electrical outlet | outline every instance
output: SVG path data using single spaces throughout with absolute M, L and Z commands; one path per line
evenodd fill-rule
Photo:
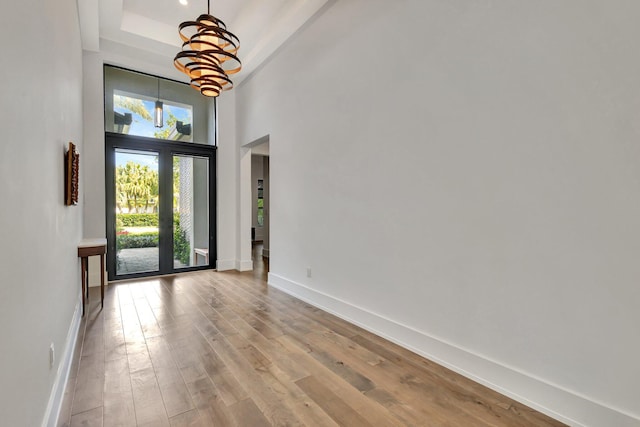
M 51 342 L 49 351 L 50 350 L 49 354 L 50 358 L 50 367 L 53 367 L 55 362 L 55 350 L 54 343 L 52 343 Z
M 311 267 L 307 267 L 307 277 L 310 278 L 312 277 L 312 272 Z

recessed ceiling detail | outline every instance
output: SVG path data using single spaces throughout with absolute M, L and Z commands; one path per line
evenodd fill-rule
M 78 0 L 83 49 L 90 51 L 97 51 L 122 57 L 126 52 L 145 51 L 142 55 L 131 58 L 135 63 L 139 63 L 139 57 L 145 57 L 151 54 L 161 57 L 166 57 L 166 77 L 179 75 L 173 65 L 173 57 L 182 44 L 178 32 L 178 27 L 181 22 L 191 20 L 203 13 L 207 6 L 207 0 L 189 0 L 187 5 L 181 4 L 179 0 Z M 211 14 L 224 21 L 242 41 L 242 71 L 234 77 L 234 83 L 239 83 L 267 58 L 330 0 L 211 0 Z M 130 48 L 109 52 L 116 46 L 126 46 Z

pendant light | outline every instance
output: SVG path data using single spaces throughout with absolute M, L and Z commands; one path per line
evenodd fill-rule
M 176 68 L 191 78 L 191 86 L 207 97 L 217 97 L 222 91 L 231 89 L 234 85 L 229 76 L 241 71 L 241 62 L 236 55 L 240 46 L 239 38 L 227 30 L 224 22 L 210 14 L 210 0 L 207 0 L 207 14 L 200 15 L 196 21 L 185 21 L 179 25 L 179 35 L 183 42 L 181 51 L 174 57 L 174 64 Z
M 158 128 L 162 128 L 163 126 L 163 105 L 162 100 L 161 102 L 159 98 L 160 86 L 160 80 L 158 77 L 157 82 L 158 86 L 157 97 L 157 101 L 155 102 L 154 115 L 154 126 Z

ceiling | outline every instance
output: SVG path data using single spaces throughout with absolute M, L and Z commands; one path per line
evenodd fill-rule
M 178 33 L 178 26 L 182 21 L 194 20 L 200 15 L 207 12 L 207 0 L 189 0 L 187 5 L 180 4 L 179 0 L 78 0 L 83 50 L 103 53 L 107 57 L 131 58 L 134 63 L 146 60 L 155 63 L 155 67 L 143 71 L 152 71 L 167 76 L 182 76 L 173 66 L 173 58 L 180 48 L 181 42 Z M 210 0 L 211 14 L 224 21 L 228 30 L 237 35 L 241 43 L 239 55 L 244 69 L 233 79 L 237 85 L 272 54 L 292 35 L 324 6 L 328 0 Z M 161 69 L 166 63 L 166 70 Z

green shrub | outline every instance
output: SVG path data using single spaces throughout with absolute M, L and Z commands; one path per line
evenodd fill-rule
M 119 230 L 116 234 L 116 245 L 117 251 L 124 249 L 137 248 L 158 247 L 159 236 L 159 232 L 146 232 L 138 234 L 134 234 Z M 190 260 L 191 248 L 185 232 L 180 225 L 179 214 L 175 213 L 173 217 L 174 225 L 173 231 L 174 245 L 174 258 L 178 260 L 185 265 L 189 265 Z M 121 214 L 117 216 L 122 218 L 123 227 L 137 227 L 154 226 L 154 223 L 145 223 L 146 219 L 139 219 L 144 218 L 155 217 L 155 226 L 157 226 L 157 215 L 147 214 Z
M 179 214 L 174 214 L 174 258 L 178 260 L 185 265 L 189 265 L 191 249 L 190 250 L 190 245 L 187 239 L 186 232 L 181 228 L 179 218 Z
M 130 214 L 117 214 L 116 225 L 122 227 L 158 227 L 158 214 L 140 213 L 132 213 Z
M 146 232 L 148 233 L 134 234 L 129 234 L 125 233 L 117 234 L 116 239 L 116 246 L 118 250 L 122 249 L 137 248 L 158 247 L 159 236 L 158 232 Z

